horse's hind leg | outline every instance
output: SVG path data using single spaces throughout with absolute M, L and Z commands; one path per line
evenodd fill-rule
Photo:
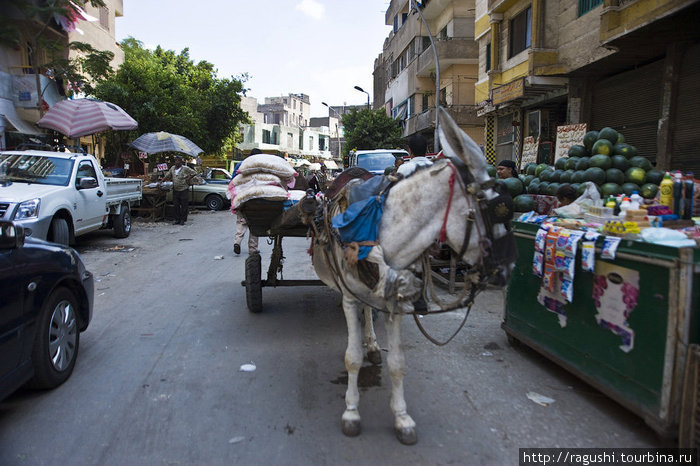
M 360 306 L 358 302 L 344 296 L 343 299 L 343 305 L 348 331 L 348 343 L 345 355 L 345 364 L 348 375 L 348 384 L 345 397 L 346 405 L 346 409 L 342 416 L 342 430 L 345 435 L 350 436 L 355 436 L 359 435 L 361 428 L 359 410 L 359 401 L 358 378 L 363 359 L 361 327 L 359 317 Z
M 411 445 L 417 442 L 416 424 L 406 410 L 406 404 L 404 396 L 403 381 L 406 371 L 406 364 L 402 346 L 401 345 L 401 326 L 402 316 L 398 312 L 393 315 L 388 315 L 386 319 L 386 326 L 388 341 L 388 351 L 387 363 L 392 381 L 392 385 L 391 408 L 394 414 L 394 426 L 397 437 L 402 444 Z
M 375 311 L 369 306 L 363 306 L 364 320 L 364 343 L 367 353 L 367 358 L 372 364 L 377 365 L 381 364 L 382 361 L 380 348 L 377 342 L 376 335 L 374 328 L 373 316 Z

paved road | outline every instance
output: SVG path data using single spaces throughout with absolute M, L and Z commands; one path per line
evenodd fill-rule
M 503 293 L 492 290 L 480 295 L 466 328 L 447 346 L 439 349 L 424 339 L 410 319 L 403 321 L 409 371 L 405 383 L 408 408 L 418 425 L 419 443 L 412 447 L 401 446 L 393 435 L 389 404 L 390 381 L 386 368 L 363 368 L 361 408 L 363 433 L 357 438 L 345 438 L 340 431 L 345 379 L 343 359 L 346 337 L 339 296 L 325 287 L 295 287 L 263 290 L 264 313 L 254 314 L 247 312 L 242 281 L 244 258 L 231 252 L 235 218 L 228 212 L 196 212 L 185 226 L 136 222 L 131 237 L 118 241 L 105 231 L 84 237 L 76 247 L 97 279 L 95 314 L 90 328 L 82 335 L 79 359 L 74 374 L 66 384 L 51 392 L 20 391 L 0 403 L 0 465 L 74 464 L 78 465 L 177 464 L 251 465 L 272 464 L 518 464 L 518 447 L 642 447 L 666 445 L 638 418 L 528 348 L 510 348 L 500 327 Z M 284 278 L 315 278 L 306 251 L 307 239 L 285 238 Z M 459 312 L 423 320 L 437 335 L 446 335 L 462 321 Z M 525 395 L 533 391 L 557 400 L 546 408 L 531 401 Z M 270 246 L 261 238 L 264 269 L 269 263 Z M 240 372 L 241 365 L 253 362 L 255 372 Z M 385 342 L 382 324 L 377 326 L 381 344 Z

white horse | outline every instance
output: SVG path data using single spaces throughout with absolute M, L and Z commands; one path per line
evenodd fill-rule
M 378 237 L 379 246 L 374 247 L 366 260 L 378 265 L 379 283 L 372 288 L 360 279 L 358 268 L 344 259 L 342 247 L 326 229 L 316 227 L 313 249 L 313 264 L 320 280 L 341 292 L 344 312 L 348 328 L 348 344 L 344 359 L 349 378 L 345 398 L 346 408 L 342 416 L 342 431 L 349 436 L 359 435 L 360 431 L 358 376 L 363 360 L 362 330 L 359 317 L 362 310 L 372 308 L 387 311 L 386 328 L 388 340 L 387 362 L 392 382 L 391 406 L 394 416 L 394 426 L 398 439 L 406 445 L 417 442 L 416 424 L 407 411 L 403 387 L 406 365 L 401 343 L 400 327 L 403 314 L 413 312 L 413 303 L 421 293 L 422 281 L 416 277 L 416 264 L 441 235 L 453 251 L 461 252 L 461 260 L 470 266 L 473 273 L 481 278 L 499 276 L 504 284 L 512 267 L 513 256 L 512 237 L 503 224 L 492 222 L 485 213 L 492 210 L 488 201 L 501 199 L 487 173 L 485 160 L 478 146 L 462 131 L 443 109 L 439 109 L 439 138 L 447 160 L 441 160 L 396 183 L 386 197 Z M 365 312 L 365 341 L 370 359 L 380 353 L 375 338 L 370 314 Z M 336 212 L 331 204 L 325 222 Z

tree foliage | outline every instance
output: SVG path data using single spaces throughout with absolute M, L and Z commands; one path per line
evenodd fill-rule
M 71 22 L 78 12 L 75 5 L 82 7 L 89 3 L 96 7 L 105 6 L 103 0 L 53 0 L 49 1 L 17 0 L 3 0 L 3 4 L 0 8 L 0 42 L 17 47 L 27 47 L 29 61 L 33 72 L 37 77 L 37 92 L 41 95 L 39 74 L 42 73 L 67 87 L 68 92 L 76 91 L 92 93 L 94 83 L 109 76 L 112 72 L 110 63 L 114 56 L 113 52 L 97 50 L 89 44 L 81 42 L 67 43 L 67 39 L 56 32 L 63 29 L 59 21 Z M 68 58 L 68 50 L 78 51 L 77 57 L 72 59 Z M 40 108 L 41 100 L 36 104 Z
M 240 123 L 248 121 L 248 115 L 240 108 L 241 96 L 245 91 L 243 84 L 247 78 L 246 74 L 236 78 L 218 79 L 214 65 L 203 60 L 195 64 L 190 58 L 188 48 L 177 54 L 173 51 L 163 49 L 159 46 L 153 51 L 144 48 L 141 42 L 133 38 L 122 40 L 122 47 L 125 53 L 125 61 L 113 76 L 98 83 L 94 93 L 96 97 L 119 105 L 139 123 L 138 134 L 160 131 L 165 131 L 187 137 L 209 154 L 222 154 L 226 146 L 238 137 L 238 127 Z
M 381 148 L 397 148 L 401 146 L 402 142 L 402 130 L 399 122 L 388 116 L 383 108 L 374 110 L 368 109 L 353 109 L 342 118 L 346 143 L 342 152 L 346 154 L 351 150 L 369 150 Z

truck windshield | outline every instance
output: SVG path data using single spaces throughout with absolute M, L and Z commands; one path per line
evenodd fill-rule
M 395 157 L 393 153 L 389 152 L 382 152 L 378 153 L 357 154 L 357 165 L 371 172 L 384 171 L 388 167 L 393 167 L 395 162 Z
M 0 154 L 0 179 L 10 181 L 33 183 L 50 185 L 65 186 L 69 184 L 74 162 L 73 160 L 64 158 L 39 155 L 23 154 Z

